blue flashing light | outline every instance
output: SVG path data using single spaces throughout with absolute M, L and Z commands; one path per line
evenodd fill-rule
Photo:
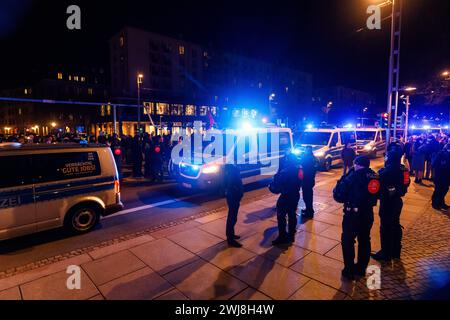
M 309 130 L 313 129 L 313 124 L 309 124 L 305 127 Z

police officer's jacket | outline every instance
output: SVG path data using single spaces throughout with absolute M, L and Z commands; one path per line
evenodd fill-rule
M 243 190 L 243 185 L 239 170 L 236 166 L 227 166 L 225 170 L 224 179 L 225 179 L 224 183 L 225 187 L 225 194 L 228 200 L 235 201 L 240 201 L 244 194 Z
M 407 192 L 408 188 L 410 184 L 410 179 L 409 172 L 406 167 L 400 164 L 385 165 L 387 167 L 380 169 L 378 173 L 380 178 L 380 200 L 388 200 L 403 197 Z
M 369 168 L 365 169 L 361 169 L 357 171 L 353 168 L 339 180 L 333 192 L 334 199 L 338 202 L 344 203 L 346 208 L 356 208 L 362 210 L 371 208 L 376 205 L 380 189 L 379 175 Z
M 314 155 L 305 155 L 301 160 L 300 162 L 303 170 L 303 185 L 306 186 L 314 186 L 316 173 L 319 163 L 317 159 Z
M 432 160 L 432 166 L 434 170 L 434 179 L 436 183 L 446 184 L 450 184 L 450 154 L 447 150 L 443 150 L 438 152 Z
M 293 165 L 291 164 L 280 170 L 274 177 L 273 181 L 269 187 L 270 191 L 276 194 L 281 194 L 282 198 L 298 197 L 302 185 L 303 175 L 303 168 L 299 165 Z

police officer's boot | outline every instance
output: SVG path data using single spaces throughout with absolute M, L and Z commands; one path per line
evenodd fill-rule
M 380 231 L 381 249 L 381 250 L 376 253 L 371 255 L 373 259 L 377 260 L 378 261 L 389 261 L 391 260 L 393 240 L 391 233 L 390 226 L 386 226 L 387 222 L 386 224 L 383 220 L 381 223 Z

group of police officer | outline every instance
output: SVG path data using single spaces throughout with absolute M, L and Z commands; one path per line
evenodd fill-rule
M 390 143 L 385 158 L 385 167 L 377 173 L 370 168 L 370 158 L 363 156 L 356 157 L 353 168 L 338 181 L 333 191 L 333 196 L 336 201 L 344 205 L 344 214 L 342 226 L 342 246 L 344 265 L 342 276 L 349 279 L 365 276 L 371 253 L 371 243 L 370 234 L 374 219 L 373 208 L 380 198 L 380 228 L 381 250 L 371 256 L 375 259 L 382 261 L 387 261 L 400 258 L 401 253 L 402 227 L 400 223 L 400 217 L 403 205 L 402 197 L 406 195 L 410 182 L 409 170 L 400 163 L 403 153 L 402 146 L 396 143 Z M 297 222 L 297 208 L 301 189 L 306 208 L 302 212 L 302 219 L 310 219 L 314 217 L 313 200 L 313 190 L 318 162 L 314 156 L 311 148 L 307 148 L 303 156 L 299 159 L 292 154 L 287 155 L 269 187 L 270 192 L 280 195 L 277 202 L 278 237 L 273 241 L 273 245 L 286 245 L 295 241 Z M 225 180 L 227 201 L 229 208 L 229 212 L 226 229 L 229 246 L 241 247 L 234 232 L 240 201 L 243 195 L 243 190 L 238 168 L 228 164 L 226 171 Z M 355 240 L 358 241 L 357 260 L 355 264 Z M 442 190 L 436 197 L 446 190 Z

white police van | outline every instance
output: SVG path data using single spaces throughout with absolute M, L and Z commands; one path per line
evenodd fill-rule
M 342 163 L 341 152 L 347 142 L 353 147 L 355 146 L 355 130 L 351 128 L 331 128 L 315 128 L 307 129 L 302 133 L 301 133 L 293 152 L 300 156 L 304 152 L 306 147 L 308 146 L 312 147 L 313 152 L 320 164 L 322 170 L 328 171 L 335 165 Z
M 371 128 L 367 127 L 368 128 L 356 128 L 356 151 L 358 155 L 366 155 L 373 158 L 377 157 L 381 153 L 383 153 L 386 147 L 386 130 L 381 128 L 377 128 L 375 127 Z
M 117 169 L 110 147 L 95 145 L 64 144 L 58 145 L 22 145 L 17 143 L 0 145 L 0 240 L 7 239 L 63 226 L 73 234 L 88 232 L 95 227 L 101 216 L 109 215 L 121 210 L 123 206 L 120 199 L 120 188 Z
M 268 162 L 279 165 L 287 153 L 291 152 L 293 148 L 293 137 L 290 128 L 267 127 L 269 128 L 253 128 L 246 130 L 228 130 L 224 131 L 216 130 L 216 134 L 222 135 L 224 146 L 222 153 L 225 157 L 234 159 L 233 163 L 239 168 L 243 184 L 247 184 L 270 178 L 272 175 L 264 171 L 265 167 L 270 172 Z M 221 195 L 224 179 L 224 167 L 227 160 L 222 157 L 210 162 L 206 158 L 203 154 L 202 159 L 203 163 L 196 164 L 191 160 L 181 161 L 178 165 L 178 172 L 177 179 L 180 185 L 185 189 L 206 190 L 211 190 L 218 191 Z M 249 152 L 251 147 L 250 139 L 252 135 L 257 139 L 258 153 Z M 278 145 L 277 150 L 271 150 L 271 139 L 278 139 Z M 261 149 L 262 143 L 267 143 L 265 152 L 261 153 Z M 203 150 L 212 144 L 206 141 L 203 145 Z M 242 150 L 239 150 L 238 144 L 241 143 Z M 231 145 L 226 145 L 228 141 L 232 141 Z M 263 134 L 266 138 L 261 138 Z

